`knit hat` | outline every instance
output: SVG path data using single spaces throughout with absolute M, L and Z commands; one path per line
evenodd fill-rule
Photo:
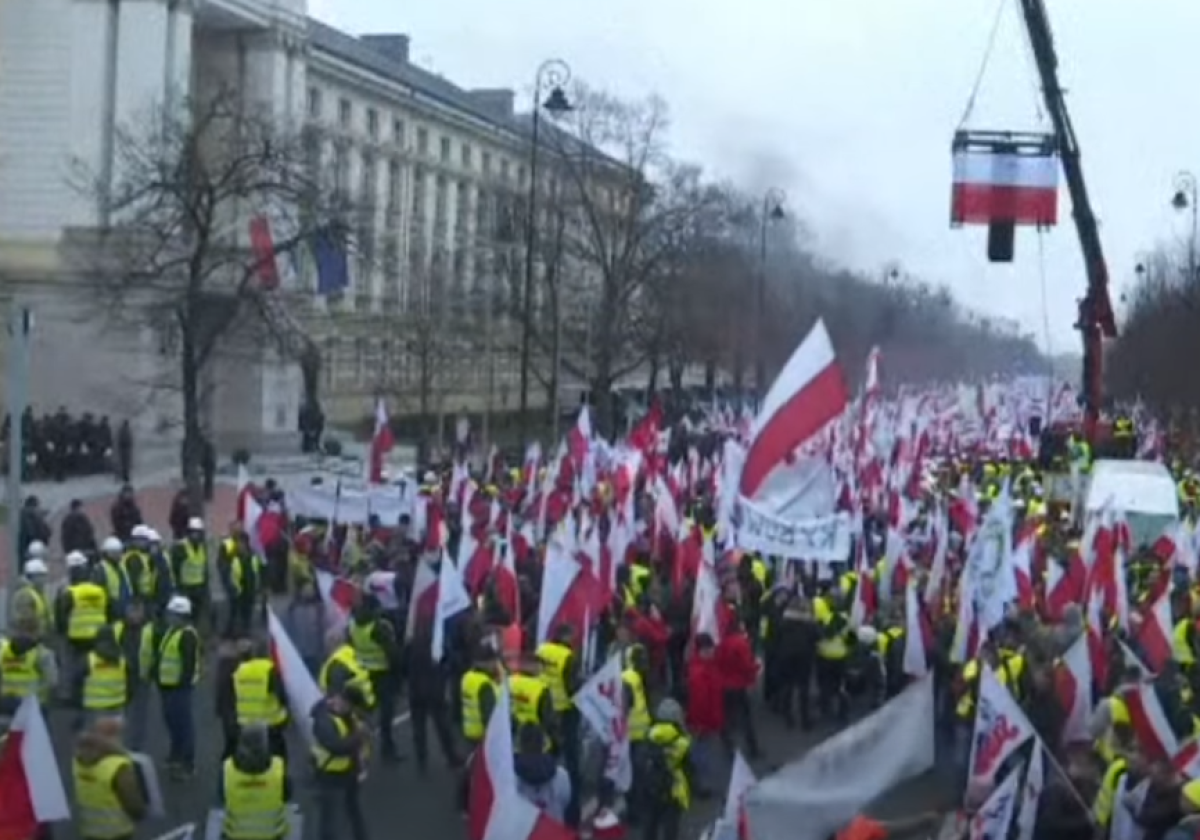
M 658 704 L 655 714 L 656 720 L 666 723 L 674 723 L 682 726 L 684 722 L 684 713 L 682 708 L 678 702 L 671 698 L 665 698 Z

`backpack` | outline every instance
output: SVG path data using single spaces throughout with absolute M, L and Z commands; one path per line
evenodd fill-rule
M 640 755 L 636 770 L 639 789 L 644 790 L 646 802 L 666 804 L 671 802 L 674 777 L 665 747 L 650 741 L 646 741 Z

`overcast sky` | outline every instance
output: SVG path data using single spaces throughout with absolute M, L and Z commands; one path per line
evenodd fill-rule
M 983 230 L 949 229 L 950 139 L 963 114 L 1000 0 L 602 0 L 440 0 L 410 4 L 393 0 L 310 0 L 310 14 L 353 33 L 402 32 L 411 35 L 413 60 L 466 87 L 513 87 L 527 99 L 536 67 L 544 58 L 564 58 L 579 78 L 629 97 L 658 93 L 671 104 L 673 151 L 754 190 L 781 187 L 812 229 L 820 252 L 858 269 L 881 272 L 890 260 L 933 282 L 944 282 L 976 308 L 1018 319 L 1041 338 L 1043 331 L 1038 234 L 1019 233 L 1017 261 L 1010 268 L 987 265 Z M 1200 114 L 1196 109 L 1194 50 L 1200 30 L 1200 1 L 1047 0 L 1090 191 L 1108 258 L 1115 302 L 1143 251 L 1158 241 L 1186 235 L 1190 218 L 1170 208 L 1174 175 L 1183 168 L 1200 168 Z M 1022 130 L 1050 129 L 1040 117 L 1038 91 L 1015 0 L 1005 0 L 996 44 L 969 127 Z M 1075 350 L 1074 303 L 1085 281 L 1064 187 L 1060 204 L 1061 226 L 1044 237 L 1052 350 Z

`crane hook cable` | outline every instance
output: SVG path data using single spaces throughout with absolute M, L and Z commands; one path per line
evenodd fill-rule
M 999 0 L 987 43 L 979 69 L 967 101 L 966 107 L 958 125 L 959 131 L 966 124 L 972 113 L 988 66 L 994 50 L 1001 22 L 1006 0 Z
M 1022 52 L 1027 73 L 1026 77 L 1032 89 L 1035 113 L 1039 127 L 1045 126 L 1048 121 L 1047 115 L 1044 109 L 1044 93 L 1040 84 L 1036 58 L 1033 50 L 1033 46 L 1028 36 L 1021 39 L 1023 47 Z M 1021 16 L 1020 0 L 1013 0 L 1017 5 L 1017 15 Z

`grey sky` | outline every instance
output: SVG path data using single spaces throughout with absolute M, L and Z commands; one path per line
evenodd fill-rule
M 755 189 L 782 187 L 816 234 L 818 250 L 839 261 L 874 272 L 893 259 L 915 274 L 949 285 L 971 306 L 1012 317 L 1042 337 L 1038 236 L 1028 231 L 1018 237 L 1018 259 L 1012 268 L 988 266 L 982 230 L 949 230 L 950 143 L 981 61 L 999 0 L 610 0 L 441 0 L 412 4 L 385 0 L 309 0 L 311 14 L 351 32 L 403 32 L 411 35 L 413 60 L 465 86 L 511 86 L 527 97 L 537 65 L 548 56 L 565 59 L 580 78 L 630 97 L 658 92 L 672 105 L 674 152 Z M 1189 114 L 1195 100 L 1190 61 L 1200 29 L 1200 4 L 1193 0 L 1048 0 L 1070 105 L 1084 154 L 1084 166 L 1108 258 L 1115 302 L 1132 275 L 1140 250 L 1160 240 L 1187 235 L 1188 218 L 1170 209 L 1173 176 L 1180 169 L 1200 166 L 1200 116 Z M 970 127 L 1038 129 L 1037 87 L 1014 0 L 1003 0 L 1007 7 Z M 1064 188 L 1060 203 L 1060 227 L 1044 237 L 1052 347 L 1056 351 L 1075 350 L 1074 301 L 1084 286 L 1082 266 Z

